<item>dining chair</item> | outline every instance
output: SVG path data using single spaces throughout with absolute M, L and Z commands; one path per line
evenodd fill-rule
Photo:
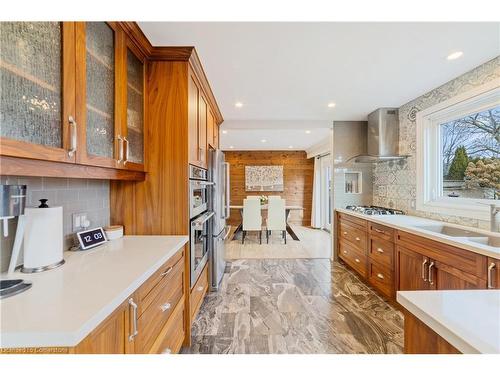
M 269 236 L 273 230 L 277 230 L 282 231 L 282 236 L 286 245 L 287 240 L 286 235 L 286 224 L 285 205 L 286 201 L 283 199 L 270 199 L 268 205 L 268 213 L 266 225 L 266 239 L 269 244 Z
M 262 245 L 262 221 L 260 199 L 244 199 L 243 204 L 243 211 L 242 234 L 242 244 L 244 244 L 245 237 L 247 231 L 259 231 L 259 240 Z

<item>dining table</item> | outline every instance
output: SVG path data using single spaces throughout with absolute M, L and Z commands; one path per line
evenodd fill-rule
M 285 212 L 286 230 L 294 241 L 300 241 L 298 237 L 289 224 L 288 219 L 291 211 L 302 211 L 305 209 L 301 206 L 293 205 L 285 205 Z M 243 218 L 243 205 L 230 205 L 230 209 L 239 210 L 242 218 Z M 242 231 L 242 220 L 234 232 L 235 235 Z M 264 211 L 268 209 L 268 204 L 261 204 L 261 211 Z

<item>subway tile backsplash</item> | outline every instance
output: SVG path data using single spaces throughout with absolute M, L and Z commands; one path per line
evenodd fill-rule
M 91 227 L 105 226 L 109 224 L 110 219 L 109 186 L 109 180 L 72 179 L 66 178 L 33 177 L 1 176 L 0 180 L 2 184 L 23 184 L 27 185 L 27 207 L 35 207 L 39 205 L 39 199 L 47 198 L 49 206 L 63 206 L 63 231 L 65 238 L 64 244 L 66 249 L 70 248 L 73 244 L 74 238 L 72 227 L 72 213 L 86 212 Z M 9 220 L 9 235 L 6 239 L 2 234 L 0 241 L 0 269 L 2 272 L 7 269 L 17 224 L 16 220 Z

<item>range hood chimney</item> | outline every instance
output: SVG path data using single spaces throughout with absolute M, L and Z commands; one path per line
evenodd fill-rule
M 400 160 L 408 157 L 408 155 L 399 155 L 399 120 L 397 108 L 379 108 L 368 115 L 367 134 L 367 153 L 351 158 L 357 163 L 371 163 L 394 160 Z

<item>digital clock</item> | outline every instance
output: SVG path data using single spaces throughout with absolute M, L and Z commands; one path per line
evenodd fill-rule
M 97 228 L 80 232 L 77 233 L 77 237 L 79 241 L 82 250 L 86 250 L 92 248 L 101 244 L 107 242 L 107 239 L 104 231 L 102 227 Z

